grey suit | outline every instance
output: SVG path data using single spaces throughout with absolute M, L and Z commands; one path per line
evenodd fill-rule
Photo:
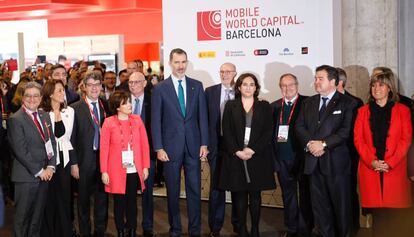
M 14 236 L 19 237 L 29 236 L 33 237 L 40 236 L 40 227 L 44 209 L 46 198 L 48 183 L 42 181 L 36 176 L 40 171 L 48 166 L 55 167 L 56 161 L 56 144 L 54 135 L 52 129 L 49 115 L 43 111 L 39 111 L 39 117 L 43 128 L 43 132 L 45 136 L 45 140 L 51 139 L 54 155 L 48 159 L 45 147 L 45 143 L 31 116 L 21 108 L 8 120 L 8 136 L 13 158 L 12 181 L 15 182 L 15 192 L 16 210 L 14 228 Z

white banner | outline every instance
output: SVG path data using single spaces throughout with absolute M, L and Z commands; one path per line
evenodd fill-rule
M 239 75 L 244 72 L 252 72 L 258 76 L 262 89 L 260 97 L 273 101 L 281 96 L 278 84 L 280 75 L 288 72 L 297 75 L 300 85 L 300 93 L 310 95 L 315 93 L 312 86 L 314 70 L 316 66 L 324 64 L 335 65 L 340 65 L 341 47 L 340 0 L 297 0 L 285 1 L 281 0 L 239 1 L 208 0 L 203 1 L 185 0 L 163 0 L 163 18 L 165 75 L 169 75 L 168 58 L 172 48 L 182 48 L 187 52 L 190 63 L 186 74 L 201 81 L 207 87 L 220 82 L 219 75 L 219 66 L 225 62 L 231 62 L 235 64 Z

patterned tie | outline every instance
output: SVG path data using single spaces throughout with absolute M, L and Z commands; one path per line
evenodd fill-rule
M 94 142 L 93 140 L 94 149 L 95 147 L 97 151 L 99 148 L 99 126 L 100 125 L 96 124 L 95 119 L 93 122 L 95 130 L 94 137 Z M 96 102 L 91 102 L 91 103 L 93 107 L 93 114 L 97 121 L 99 122 L 98 110 L 97 109 Z
M 178 96 L 180 107 L 183 117 L 185 117 L 186 112 L 185 103 L 184 95 L 184 91 L 183 87 L 181 83 L 182 83 L 182 80 L 178 80 L 179 83 L 178 88 Z
M 41 126 L 38 120 L 37 116 L 37 112 L 33 112 L 32 114 L 34 119 L 34 122 L 40 133 L 42 137 L 42 138 L 46 139 L 45 136 L 45 135 Z
M 328 99 L 328 97 L 322 97 L 322 105 L 319 111 L 319 122 L 323 116 L 325 112 L 327 107 L 326 104 L 326 103 Z
M 135 98 L 135 105 L 134 109 L 133 114 L 138 115 L 140 115 L 139 107 L 140 105 L 140 100 L 137 98 Z
M 221 117 L 222 118 L 226 102 L 231 99 L 230 95 L 231 89 L 225 89 L 225 93 L 224 100 L 220 107 Z

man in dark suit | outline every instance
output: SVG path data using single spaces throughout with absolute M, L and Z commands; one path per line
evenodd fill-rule
M 99 162 L 99 142 L 100 128 L 106 116 L 105 108 L 103 103 L 99 98 L 102 85 L 102 75 L 97 72 L 93 71 L 87 73 L 83 80 L 85 86 L 86 96 L 85 98 L 71 105 L 75 111 L 75 119 L 72 137 L 72 142 L 75 152 L 74 163 L 71 170 L 72 176 L 79 179 L 78 192 L 78 204 L 79 228 L 81 236 L 91 236 L 90 215 L 90 197 L 94 195 L 94 228 L 95 236 L 104 236 L 106 228 L 107 220 L 108 198 L 101 180 L 101 176 Z
M 69 88 L 68 89 L 67 82 L 67 74 L 66 70 L 64 66 L 60 64 L 55 64 L 51 69 L 51 71 L 50 78 L 54 80 L 60 80 L 63 82 L 65 89 L 65 100 L 67 104 L 68 105 L 69 105 L 77 101 L 79 101 L 80 97 L 76 92 Z
M 182 229 L 181 224 L 179 205 L 181 169 L 184 167 L 188 217 L 189 222 L 188 227 L 189 236 L 200 236 L 201 226 L 201 164 L 200 159 L 206 159 L 208 152 L 207 148 L 208 142 L 208 127 L 207 108 L 202 83 L 196 80 L 190 78 L 185 75 L 187 64 L 188 64 L 186 51 L 177 48 L 171 51 L 169 59 L 172 75 L 167 79 L 158 84 L 153 90 L 152 99 L 152 136 L 154 149 L 157 153 L 157 159 L 164 161 L 164 174 L 166 182 L 168 205 L 168 211 L 170 227 L 170 236 L 181 236 Z
M 281 76 L 279 82 L 279 86 L 281 90 L 282 98 L 272 103 L 273 113 L 273 120 L 275 124 L 273 134 L 273 144 L 276 161 L 275 167 L 278 172 L 278 177 L 282 190 L 282 194 L 284 206 L 284 220 L 288 230 L 285 236 L 297 236 L 300 234 L 306 236 L 310 234 L 313 227 L 313 217 L 310 200 L 309 181 L 308 175 L 303 175 L 304 155 L 303 149 L 295 134 L 295 123 L 301 108 L 301 104 L 307 97 L 303 96 L 298 93 L 298 81 L 295 75 L 288 73 Z
M 128 81 L 129 89 L 131 96 L 132 110 L 134 114 L 140 115 L 145 125 L 147 132 L 148 139 L 150 146 L 150 166 L 148 178 L 145 181 L 145 190 L 142 196 L 142 211 L 143 217 L 142 221 L 143 235 L 145 237 L 151 237 L 155 236 L 153 229 L 153 216 L 154 212 L 153 193 L 154 178 L 155 168 L 155 163 L 156 155 L 152 148 L 151 125 L 151 98 L 150 91 L 145 89 L 147 85 L 147 82 L 144 75 L 140 72 L 133 72 L 130 76 Z
M 221 125 L 224 108 L 227 101 L 234 99 L 234 79 L 237 74 L 236 68 L 234 64 L 227 62 L 220 66 L 220 75 L 221 83 L 207 88 L 205 91 L 208 108 L 209 136 L 209 149 L 208 160 L 210 168 L 210 185 L 208 219 L 211 237 L 220 236 L 220 231 L 224 223 L 225 209 L 225 191 L 217 189 L 217 184 L 220 164 L 222 159 L 220 150 L 223 149 L 222 130 Z M 232 218 L 233 230 L 237 230 L 237 220 L 235 212 L 234 205 L 232 205 Z
M 309 98 L 302 103 L 302 108 L 296 122 L 296 130 L 297 136 L 306 151 L 304 173 L 310 175 L 312 208 L 314 214 L 315 222 L 318 226 L 321 234 L 325 237 L 337 236 L 339 237 L 350 236 L 351 232 L 351 204 L 350 187 L 351 159 L 347 142 L 349 138 L 352 127 L 353 117 L 353 112 L 356 106 L 356 102 L 351 98 L 336 91 L 336 87 L 338 84 L 338 73 L 335 68 L 327 65 L 323 65 L 316 68 L 316 72 L 314 84 L 316 90 L 318 94 Z
M 355 96 L 350 93 L 345 89 L 347 80 L 347 75 L 345 71 L 341 68 L 337 67 L 339 82 L 337 87 L 337 91 L 352 98 L 356 102 L 357 106 L 355 108 L 353 112 L 353 121 L 352 125 L 351 134 L 348 140 L 348 143 L 350 155 L 352 161 L 351 166 L 351 188 L 352 216 L 351 214 L 352 219 L 351 224 L 352 222 L 352 235 L 355 235 L 358 231 L 360 227 L 360 209 L 358 192 L 357 188 L 358 180 L 358 171 L 359 155 L 355 147 L 353 138 L 355 137 L 353 135 L 354 123 L 357 115 L 358 109 L 364 105 L 363 101 L 359 98 Z
M 19 237 L 31 236 L 36 237 L 40 236 L 41 221 L 43 217 L 48 185 L 48 181 L 52 178 L 55 169 L 56 161 L 56 143 L 51 126 L 49 114 L 37 109 L 41 100 L 41 86 L 35 82 L 29 82 L 25 87 L 22 101 L 23 105 L 16 113 L 12 115 L 8 122 L 8 136 L 14 160 L 12 174 L 12 181 L 15 182 L 15 191 L 16 211 L 14 221 L 14 236 Z

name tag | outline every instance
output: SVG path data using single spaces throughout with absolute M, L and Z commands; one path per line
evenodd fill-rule
M 50 139 L 45 143 L 45 147 L 47 155 L 49 160 L 54 156 L 54 152 L 52 144 Z
M 251 129 L 250 127 L 245 127 L 245 134 L 244 139 L 244 143 L 246 146 L 249 142 L 250 137 Z
M 288 138 L 289 129 L 289 125 L 279 125 L 277 140 L 277 142 L 287 142 Z
M 126 151 L 122 151 L 122 163 L 124 168 L 133 167 L 134 165 L 133 152 L 132 150 L 128 150 Z

